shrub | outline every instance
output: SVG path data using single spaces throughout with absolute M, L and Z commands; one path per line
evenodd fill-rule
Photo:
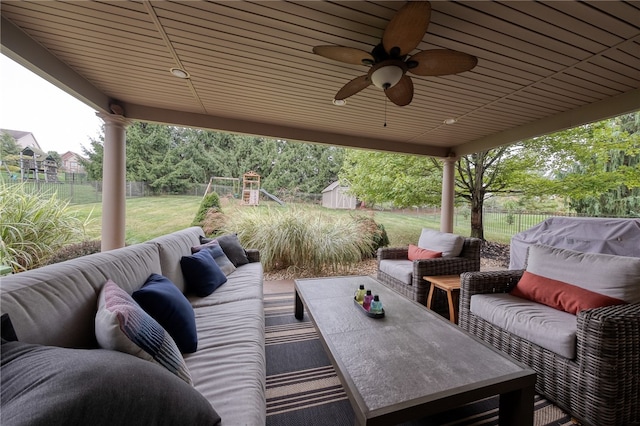
M 64 202 L 58 199 L 56 193 L 39 194 L 26 192 L 23 184 L 13 185 L 0 184 L 0 215 L 2 223 L 0 230 L 0 263 L 11 267 L 14 272 L 22 271 L 38 267 L 45 259 L 64 245 L 81 239 L 83 235 L 84 224 L 68 210 L 68 202 Z
M 370 234 L 363 233 L 357 220 L 349 216 L 338 218 L 334 216 L 292 208 L 288 209 L 277 208 L 260 211 L 253 209 L 240 211 L 229 220 L 224 232 L 235 232 L 244 246 L 260 250 L 261 260 L 266 272 L 276 269 L 293 268 L 309 271 L 316 275 L 327 269 L 334 271 L 346 270 L 360 261 L 366 255 L 371 253 L 373 243 Z
M 87 255 L 97 253 L 101 251 L 101 240 L 87 240 L 82 242 L 67 245 L 58 250 L 51 256 L 46 259 L 41 265 L 42 266 L 57 263 Z
M 221 208 L 220 201 L 218 194 L 214 192 L 205 195 L 202 200 L 200 204 L 199 208 L 193 221 L 191 224 L 193 226 L 199 226 L 203 227 L 208 214 L 217 212 L 221 212 Z M 210 235 L 211 232 L 207 233 L 205 230 L 205 234 Z
M 373 217 L 361 215 L 355 217 L 356 222 L 360 225 L 361 231 L 369 236 L 372 241 L 372 245 L 371 252 L 366 254 L 366 257 L 375 257 L 377 252 L 378 248 L 389 246 L 390 242 L 386 231 L 383 225 L 376 223 Z

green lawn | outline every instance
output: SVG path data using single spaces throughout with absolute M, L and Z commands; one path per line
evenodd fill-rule
M 198 196 L 159 196 L 153 197 L 130 198 L 126 202 L 126 244 L 133 244 L 149 240 L 155 237 L 189 227 L 196 213 L 202 198 Z M 383 224 L 387 232 L 392 246 L 399 246 L 411 243 L 416 244 L 422 228 L 427 227 L 435 229 L 439 229 L 439 218 L 432 215 L 416 215 L 393 212 L 338 210 L 331 210 L 316 205 L 304 204 L 295 204 L 296 208 L 315 210 L 337 215 L 372 215 L 377 222 Z M 100 203 L 87 204 L 70 206 L 70 210 L 77 213 L 81 219 L 89 221 L 86 230 L 89 239 L 99 239 L 100 235 L 102 212 L 102 207 Z M 230 215 L 237 209 L 252 209 L 257 213 L 273 209 L 290 208 L 294 206 L 289 204 L 283 207 L 273 203 L 262 203 L 258 207 L 241 206 L 237 204 L 223 204 L 223 212 Z M 455 228 L 455 232 L 464 235 L 469 235 L 469 225 L 461 224 Z
M 158 236 L 173 232 L 190 226 L 202 198 L 194 196 L 160 196 L 156 197 L 145 197 L 126 199 L 126 232 L 125 237 L 127 245 L 143 242 Z M 91 203 L 93 204 L 75 205 L 69 207 L 70 211 L 75 212 L 84 220 L 89 219 L 89 223 L 86 229 L 88 239 L 100 239 L 101 230 L 102 208 L 101 203 Z

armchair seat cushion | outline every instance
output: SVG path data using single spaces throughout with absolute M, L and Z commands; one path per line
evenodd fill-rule
M 566 358 L 573 359 L 576 353 L 577 316 L 572 314 L 552 308 L 548 306 L 504 293 L 495 294 L 476 294 L 471 297 L 470 306 L 470 311 L 477 316 L 493 324 L 498 327 Z
M 379 266 L 379 270 L 393 277 L 399 281 L 407 285 L 411 285 L 413 277 L 413 262 L 409 260 L 391 259 L 385 259 L 380 261 Z

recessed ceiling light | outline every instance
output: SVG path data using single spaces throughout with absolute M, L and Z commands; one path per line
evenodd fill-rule
M 332 102 L 335 105 L 339 106 L 343 106 L 347 104 L 347 101 L 343 99 L 339 100 L 333 99 Z
M 443 123 L 448 125 L 455 124 L 457 121 L 457 119 L 453 118 L 448 118 L 443 121 Z
M 171 74 L 172 74 L 177 77 L 182 79 L 186 79 L 190 78 L 190 77 L 189 73 L 182 69 L 178 68 L 171 68 L 170 70 Z

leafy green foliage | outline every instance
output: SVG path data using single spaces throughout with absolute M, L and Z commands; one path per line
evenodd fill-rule
M 211 177 L 230 177 L 241 178 L 245 172 L 254 171 L 262 176 L 262 186 L 268 191 L 275 193 L 282 191 L 318 193 L 336 179 L 341 166 L 344 149 L 340 148 L 193 129 L 180 128 L 155 124 L 136 122 L 127 128 L 126 174 L 128 180 L 146 182 L 155 193 L 178 193 L 191 188 L 197 183 L 207 183 Z M 91 178 L 101 180 L 102 174 L 104 135 L 98 140 L 92 140 L 90 148 L 83 148 L 85 156 L 91 161 L 83 163 Z
M 20 146 L 14 138 L 7 133 L 3 132 L 0 135 L 0 159 L 4 159 L 6 156 L 13 155 L 19 155 L 21 150 Z
M 0 217 L 2 217 L 2 226 L 0 230 L 0 264 L 9 266 L 16 272 L 31 269 L 37 267 L 60 248 L 68 243 L 81 238 L 84 224 L 68 210 L 68 203 L 59 201 L 55 194 L 41 194 L 25 192 L 23 185 L 6 185 L 0 183 Z
M 192 226 L 203 226 L 208 213 L 213 212 L 221 212 L 221 207 L 220 200 L 218 194 L 214 192 L 211 192 L 204 196 L 201 202 L 198 210 L 191 225 Z
M 348 150 L 345 155 L 344 163 L 340 173 L 340 180 L 350 187 L 350 192 L 370 206 L 378 204 L 390 203 L 397 207 L 404 207 L 436 204 L 440 204 L 442 174 L 441 169 L 434 158 L 359 150 Z
M 549 178 L 543 190 L 547 193 L 559 195 L 569 200 L 569 204 L 577 213 L 593 216 L 640 216 L 640 113 L 636 112 L 600 122 L 588 124 L 529 141 L 547 160 L 545 171 Z
M 338 216 L 317 211 L 293 208 L 257 209 L 240 209 L 230 218 L 224 232 L 236 232 L 243 246 L 260 250 L 261 260 L 266 271 L 290 268 L 305 270 L 317 276 L 324 270 L 338 271 L 345 270 L 372 253 L 372 235 L 363 233 L 360 224 L 352 217 L 344 215 Z

